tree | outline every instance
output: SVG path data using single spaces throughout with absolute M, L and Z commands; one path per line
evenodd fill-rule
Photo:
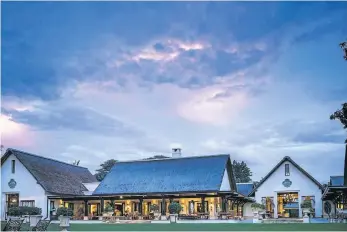
M 330 117 L 331 120 L 339 120 L 342 125 L 343 125 L 343 129 L 346 129 L 347 132 L 347 102 L 342 104 L 342 109 L 335 111 Z M 347 138 L 345 141 L 345 150 L 344 175 L 344 186 L 347 186 Z
M 75 160 L 72 164 L 76 166 L 79 166 L 80 160 Z
M 235 178 L 236 183 L 246 183 L 251 182 L 251 178 L 252 174 L 249 167 L 247 165 L 244 161 L 239 162 L 234 160 L 232 165 Z
M 155 155 L 155 156 L 143 159 L 146 160 L 160 159 L 164 159 L 171 158 L 163 155 Z
M 343 42 L 339 44 L 342 49 L 344 53 L 344 59 L 347 60 L 347 42 Z
M 3 153 L 3 152 L 5 149 L 4 145 L 1 144 L 0 146 L 0 150 L 1 156 Z
M 100 164 L 101 168 L 96 170 L 96 172 L 95 176 L 98 181 L 102 181 L 112 168 L 115 164 L 117 161 L 118 160 L 111 159 L 104 162 L 105 163 Z

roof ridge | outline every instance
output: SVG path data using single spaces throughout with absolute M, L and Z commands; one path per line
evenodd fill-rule
M 230 154 L 216 154 L 212 155 L 207 155 L 193 156 L 179 157 L 175 158 L 171 157 L 165 158 L 153 159 L 149 159 L 133 160 L 117 161 L 116 164 L 119 163 L 127 163 L 144 162 L 162 161 L 169 160 L 176 160 L 183 159 L 200 158 L 212 157 L 223 156 L 230 156 Z
M 81 166 L 79 166 L 71 164 L 58 160 L 51 158 L 38 155 L 30 153 L 20 150 L 12 148 L 10 148 L 6 149 L 12 151 L 17 152 L 24 153 L 24 154 L 37 157 L 49 160 L 56 162 L 63 163 L 61 164 L 69 165 L 74 167 L 83 168 L 88 170 L 88 168 Z

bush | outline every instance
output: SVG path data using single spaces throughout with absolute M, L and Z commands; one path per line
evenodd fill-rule
M 301 208 L 312 208 L 312 204 L 310 200 L 306 200 L 301 203 Z
M 175 202 L 171 202 L 168 207 L 170 215 L 171 214 L 179 214 L 182 209 L 181 205 L 179 203 Z
M 113 212 L 114 210 L 114 209 L 111 204 L 107 204 L 104 210 L 106 212 Z
M 8 215 L 11 216 L 21 216 L 21 212 L 19 207 L 12 207 L 8 209 Z
M 60 216 L 71 216 L 69 217 L 73 216 L 73 211 L 71 209 L 64 207 L 59 207 L 57 210 L 56 216 L 57 214 L 58 218 Z
M 42 211 L 41 208 L 35 207 L 21 206 L 20 208 L 19 206 L 21 213 L 22 211 L 22 215 L 41 215 Z
M 265 209 L 265 205 L 258 203 L 252 203 L 251 208 L 254 209 L 259 209 L 264 210 Z
M 14 216 L 31 215 L 41 215 L 42 211 L 42 209 L 37 207 L 21 206 L 19 207 L 11 207 L 9 210 L 8 215 L 10 216 Z
M 150 211 L 157 212 L 159 211 L 159 205 L 155 204 L 151 204 L 153 205 L 150 205 Z

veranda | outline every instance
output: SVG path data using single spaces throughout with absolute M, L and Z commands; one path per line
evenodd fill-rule
M 151 205 L 155 204 L 159 206 L 160 220 L 166 220 L 169 215 L 168 207 L 170 202 L 177 202 L 183 207 L 178 217 L 181 219 L 241 219 L 243 214 L 243 207 L 245 203 L 252 202 L 252 199 L 246 198 L 239 194 L 228 192 L 219 192 L 217 193 L 192 193 L 170 194 L 135 195 L 113 196 L 76 196 L 54 197 L 49 197 L 50 205 L 50 214 L 52 219 L 55 219 L 55 209 L 62 206 L 72 209 L 74 213 L 73 220 L 104 220 L 108 216 L 105 209 L 108 204 L 113 206 L 112 216 L 120 220 L 151 220 L 155 219 L 154 213 L 151 209 Z

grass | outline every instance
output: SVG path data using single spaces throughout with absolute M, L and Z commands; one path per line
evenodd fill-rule
M 347 224 L 344 223 L 328 224 L 319 223 L 315 224 L 269 224 L 235 223 L 224 223 L 212 224 L 204 223 L 200 224 L 196 223 L 188 224 L 105 224 L 99 223 L 101 224 L 71 224 L 69 231 L 347 231 Z M 61 231 L 59 224 L 51 224 L 48 230 L 51 231 Z M 22 226 L 22 231 L 28 231 L 29 229 L 28 223 Z M 6 224 L 2 223 L 2 228 Z

